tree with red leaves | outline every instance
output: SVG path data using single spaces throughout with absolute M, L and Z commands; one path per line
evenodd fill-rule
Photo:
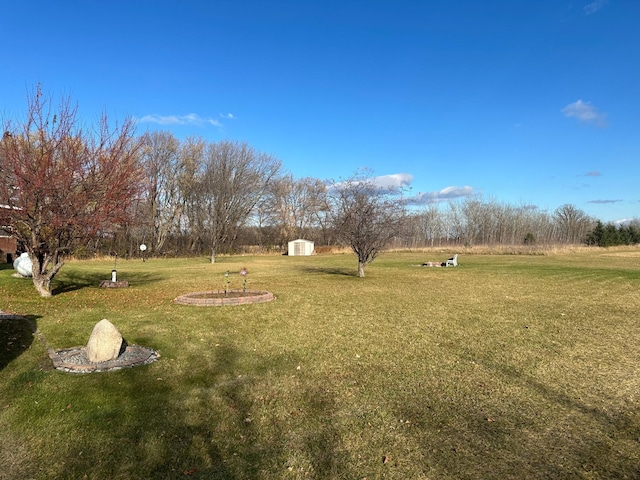
M 28 96 L 28 109 L 24 120 L 19 122 L 5 121 L 0 146 L 0 204 L 3 208 L 3 227 L 11 233 L 28 253 L 33 263 L 33 284 L 42 297 L 52 296 L 51 281 L 64 264 L 63 259 L 79 241 L 86 240 L 109 232 L 129 219 L 132 205 L 138 198 L 141 190 L 141 174 L 139 160 L 140 142 L 134 135 L 134 121 L 129 119 L 112 128 L 104 114 L 94 128 L 85 131 L 79 124 L 76 106 L 72 106 L 68 98 L 63 98 L 55 109 L 49 98 L 44 97 L 39 84 L 33 94 Z

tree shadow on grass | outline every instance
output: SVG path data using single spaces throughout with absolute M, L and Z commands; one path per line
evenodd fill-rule
M 257 371 L 250 376 L 235 375 L 245 356 L 255 354 L 228 347 L 221 347 L 211 368 L 207 369 L 218 382 L 214 387 L 224 415 L 232 420 L 228 438 L 234 438 L 234 444 L 225 453 L 223 462 L 233 458 L 234 471 L 238 478 L 283 478 L 290 474 L 295 478 L 357 478 L 356 473 L 347 474 L 348 464 L 344 455 L 338 454 L 344 449 L 334 421 L 336 409 L 335 400 L 332 395 L 324 386 L 290 374 L 292 367 L 300 362 L 288 354 L 267 358 L 256 358 Z M 292 397 L 273 408 L 262 408 L 272 402 L 269 396 L 277 394 L 270 386 L 268 380 L 274 372 L 281 372 L 287 378 L 297 377 L 293 382 L 298 388 L 286 392 Z M 202 388 L 211 384 L 209 376 L 196 375 L 190 379 Z M 226 478 L 216 476 L 214 470 L 202 469 L 203 478 Z M 207 402 L 207 394 L 200 399 Z
M 65 393 L 69 399 L 58 400 L 63 404 L 70 402 L 70 407 L 60 414 L 68 418 L 65 428 L 70 433 L 62 443 L 57 443 L 59 461 L 46 472 L 52 478 L 106 478 L 172 479 L 181 478 L 232 480 L 268 478 L 359 478 L 354 475 L 342 475 L 348 467 L 344 457 L 337 454 L 342 448 L 333 420 L 335 406 L 333 397 L 321 387 L 302 384 L 294 398 L 281 402 L 281 381 L 287 382 L 296 359 L 286 354 L 273 357 L 259 357 L 253 352 L 230 346 L 219 346 L 204 358 L 185 352 L 178 358 L 163 358 L 151 365 L 115 372 L 77 376 Z M 31 474 L 42 461 L 36 457 L 30 459 Z M 52 437 L 56 432 L 41 432 Z
M 311 385 L 303 389 L 303 408 L 307 411 L 306 415 L 313 419 L 306 421 L 315 428 L 305 428 L 301 444 L 301 450 L 308 456 L 314 478 L 362 478 L 349 466 L 349 459 L 334 417 L 337 411 L 336 402 L 332 394 L 320 385 Z
M 0 372 L 12 361 L 18 357 L 32 345 L 37 328 L 37 320 L 39 316 L 32 315 L 24 316 L 0 314 Z
M 527 456 L 545 467 L 552 474 L 559 477 L 579 472 L 585 476 L 593 473 L 604 478 L 632 478 L 640 473 L 638 469 L 638 455 L 632 456 L 616 445 L 635 443 L 640 439 L 640 421 L 637 408 L 628 403 L 629 410 L 623 410 L 618 407 L 606 405 L 607 398 L 603 395 L 601 405 L 592 404 L 578 396 L 573 396 L 563 390 L 563 386 L 544 383 L 533 376 L 519 371 L 509 366 L 484 359 L 483 363 L 500 377 L 506 378 L 508 382 L 519 384 L 534 395 L 543 399 L 554 408 L 565 412 L 564 417 L 581 423 L 582 427 L 575 427 L 569 419 L 556 423 L 547 437 L 550 444 L 543 448 L 534 456 L 531 451 L 527 451 Z M 559 458 L 549 455 L 549 451 L 564 451 L 564 455 Z M 573 461 L 574 472 L 566 466 Z
M 102 281 L 111 279 L 110 272 L 106 273 L 96 272 L 86 272 L 80 273 L 78 272 L 66 273 L 62 278 L 56 278 L 56 285 L 52 290 L 53 295 L 76 291 L 86 288 L 99 288 Z M 145 285 L 161 281 L 166 278 L 156 273 L 152 273 L 136 272 L 137 273 L 118 274 L 118 280 L 127 280 L 131 288 L 139 285 Z
M 397 417 L 411 419 L 411 423 L 420 433 L 417 438 L 425 454 L 425 474 L 432 476 L 439 474 L 448 478 L 528 478 L 533 479 L 596 478 L 638 478 L 638 456 L 621 447 L 635 443 L 640 436 L 637 411 L 611 411 L 586 404 L 580 397 L 573 397 L 562 391 L 562 386 L 545 384 L 532 376 L 484 358 L 479 364 L 494 373 L 496 382 L 489 386 L 478 380 L 476 396 L 454 397 L 448 402 L 437 401 L 433 394 L 413 395 L 399 402 L 396 411 Z M 515 386 L 525 394 L 518 408 L 502 408 L 494 396 L 501 396 L 498 387 L 502 382 Z M 467 363 L 471 360 L 465 355 L 459 355 Z
M 41 388 L 34 409 L 24 413 L 29 419 L 7 438 L 6 448 L 16 448 L 37 438 L 39 448 L 26 450 L 0 474 L 12 478 L 176 479 L 181 478 L 233 480 L 267 478 L 359 478 L 354 474 L 346 475 L 349 467 L 339 433 L 334 426 L 335 399 L 327 389 L 292 372 L 299 361 L 291 352 L 262 357 L 253 351 L 233 346 L 218 346 L 207 353 L 184 345 L 172 358 L 170 353 L 153 364 L 111 372 L 74 375 L 56 371 L 40 372 L 43 382 L 22 388 Z
M 144 479 L 207 478 L 230 480 L 239 478 L 225 461 L 229 448 L 223 437 L 216 433 L 219 422 L 210 422 L 209 411 L 202 419 L 191 415 L 190 406 L 194 400 L 192 389 L 182 389 L 185 379 L 170 378 L 174 375 L 170 364 L 180 360 L 161 358 L 156 364 L 119 371 L 76 376 L 70 397 L 74 398 L 75 418 L 65 426 L 73 435 L 57 446 L 60 460 L 46 472 L 52 478 L 75 478 L 120 479 L 131 478 Z M 178 375 L 189 377 L 188 372 L 181 370 Z M 169 370 L 162 368 L 163 364 L 169 363 Z
M 349 268 L 327 267 L 321 267 L 306 265 L 302 265 L 297 267 L 304 272 L 310 274 L 336 275 L 354 277 L 358 277 L 356 268 Z
M 162 358 L 154 364 L 116 372 L 76 376 L 71 382 L 65 382 L 65 398 L 57 402 L 70 405 L 61 415 L 66 415 L 65 431 L 73 433 L 57 444 L 59 461 L 43 473 L 56 478 L 136 478 L 144 479 L 209 478 L 224 480 L 299 477 L 299 464 L 289 463 L 292 458 L 303 458 L 319 478 L 330 478 L 345 467 L 337 461 L 338 437 L 332 426 L 333 402 L 329 395 L 304 388 L 291 402 L 295 408 L 280 400 L 281 382 L 287 383 L 291 377 L 290 373 L 297 360 L 286 354 L 270 357 L 260 357 L 254 352 L 230 346 L 219 346 L 203 357 L 186 348 L 175 358 Z M 304 415 L 319 415 L 327 420 L 322 428 L 309 432 Z M 30 473 L 44 474 L 35 471 L 43 462 L 35 451 L 29 460 Z M 55 432 L 42 431 L 42 435 L 55 436 Z M 48 424 L 58 425 L 57 419 Z

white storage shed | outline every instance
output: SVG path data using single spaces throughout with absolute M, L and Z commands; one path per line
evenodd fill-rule
M 314 254 L 314 242 L 302 239 L 299 239 L 288 242 L 288 256 L 306 256 Z

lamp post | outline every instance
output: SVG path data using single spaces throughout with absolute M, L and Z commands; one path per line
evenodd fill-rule
M 146 251 L 147 247 L 144 243 L 142 243 L 139 248 L 141 252 L 143 263 L 145 260 L 144 252 Z

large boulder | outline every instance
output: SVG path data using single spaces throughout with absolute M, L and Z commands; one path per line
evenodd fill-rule
M 17 272 L 17 273 L 23 277 L 31 277 L 33 273 L 32 272 L 33 265 L 28 253 L 24 251 L 18 258 L 17 257 L 13 263 L 14 268 Z
M 124 342 L 122 336 L 113 324 L 106 319 L 103 319 L 95 325 L 92 332 L 86 347 L 86 352 L 88 360 L 95 363 L 115 360 L 121 353 Z

